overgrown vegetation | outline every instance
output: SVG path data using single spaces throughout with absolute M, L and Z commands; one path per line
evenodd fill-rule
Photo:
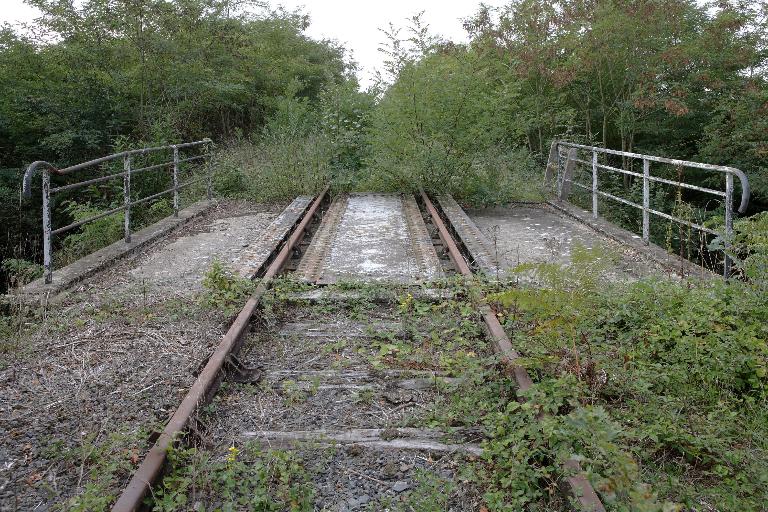
M 753 187 L 751 214 L 765 209 L 768 168 L 764 116 L 745 115 L 766 110 L 766 42 L 768 9 L 764 3 L 670 1 L 606 2 L 516 0 L 499 9 L 483 7 L 465 23 L 470 43 L 461 45 L 433 37 L 417 15 L 405 30 L 390 28 L 385 86 L 372 116 L 371 154 L 364 184 L 404 190 L 418 186 L 450 192 L 467 204 L 494 204 L 513 199 L 540 199 L 542 168 L 553 138 L 623 150 L 739 167 L 748 173 Z M 651 185 L 651 207 L 657 210 L 723 229 L 723 203 L 702 194 L 665 184 Z M 707 258 L 707 238 L 654 218 L 651 240 L 693 259 Z M 722 175 L 654 164 L 653 175 L 722 190 Z M 640 204 L 642 196 L 642 179 L 601 172 L 600 189 Z M 637 233 L 642 224 L 638 210 L 602 197 L 604 215 Z M 604 163 L 638 172 L 632 161 L 617 157 Z M 573 198 L 590 207 L 590 197 L 577 188 Z
M 46 457 L 63 465 L 70 471 L 80 471 L 81 478 L 78 484 L 80 492 L 65 503 L 59 503 L 55 510 L 74 512 L 88 512 L 107 509 L 116 497 L 118 483 L 132 472 L 139 460 L 140 440 L 147 433 L 143 431 L 127 433 L 123 427 L 109 433 L 84 433 L 79 445 L 69 448 L 64 440 L 53 440 L 46 449 Z
M 463 44 L 437 39 L 417 14 L 403 30 L 391 25 L 385 32 L 386 65 L 377 84 L 361 93 L 343 48 L 305 36 L 309 20 L 303 13 L 269 9 L 249 0 L 109 2 L 90 0 L 78 8 L 43 0 L 27 0 L 45 13 L 34 32 L 4 27 L 0 39 L 0 112 L 8 122 L 0 126 L 0 188 L 2 224 L 8 231 L 1 258 L 40 259 L 38 204 L 23 205 L 16 200 L 22 165 L 41 158 L 64 166 L 128 146 L 153 145 L 209 136 L 222 143 L 215 188 L 218 194 L 263 201 L 316 192 L 330 181 L 339 190 L 429 190 L 450 192 L 465 204 L 484 205 L 541 198 L 542 164 L 554 137 L 615 148 L 740 167 L 749 174 L 753 192 L 752 213 L 765 209 L 768 148 L 765 136 L 767 6 L 763 3 L 702 3 L 689 0 L 606 2 L 514 0 L 498 10 L 482 6 L 465 23 L 470 42 Z M 667 185 L 654 185 L 650 206 L 716 227 L 722 225 L 722 203 Z M 56 226 L 84 211 L 102 211 L 120 204 L 120 183 L 112 187 L 91 187 L 78 196 L 63 194 L 57 202 L 77 201 L 66 208 L 54 208 Z M 655 221 L 652 240 L 695 257 L 703 255 L 708 241 Z M 72 258 L 107 241 L 100 229 L 86 227 L 63 242 Z M 608 191 L 638 201 L 641 193 L 640 181 L 618 177 L 600 184 Z M 634 230 L 640 226 L 638 212 L 616 203 L 609 210 L 612 219 Z M 717 175 L 689 173 L 685 179 L 706 187 L 721 188 Z M 135 185 L 136 196 L 162 190 L 163 179 Z M 654 169 L 672 180 L 680 179 L 678 168 Z M 613 163 L 631 169 L 629 160 Z M 117 226 L 119 217 L 102 221 Z
M 759 510 L 766 499 L 768 448 L 768 372 L 768 311 L 764 284 L 756 282 L 675 282 L 655 279 L 609 283 L 604 278 L 608 259 L 599 249 L 576 249 L 570 266 L 548 264 L 519 266 L 517 274 L 533 274 L 533 278 L 481 285 L 523 359 L 517 360 L 532 373 L 535 383 L 522 404 L 510 375 L 491 352 L 479 327 L 476 310 L 480 289 L 455 282 L 439 283 L 452 297 L 436 301 L 416 298 L 412 291 L 376 285 L 340 285 L 336 291 L 353 291 L 357 298 L 314 302 L 310 308 L 319 319 L 331 313 L 370 322 L 375 297 L 389 297 L 400 327 L 393 331 L 372 327 L 365 343 L 351 341 L 327 347 L 329 351 L 354 351 L 373 367 L 441 371 L 460 380 L 438 386 L 439 401 L 410 418 L 408 424 L 470 431 L 484 439 L 485 454 L 462 474 L 461 481 L 478 487 L 488 511 L 568 509 L 557 483 L 564 460 L 578 458 L 609 510 Z M 155 495 L 153 505 L 158 510 L 185 510 L 197 502 L 260 510 L 311 510 L 311 479 L 298 459 L 284 453 L 261 452 L 254 447 L 237 445 L 227 457 L 202 450 L 173 451 L 172 469 Z M 248 293 L 219 263 L 205 277 L 209 307 L 225 309 Z M 449 485 L 426 475 L 406 501 L 392 506 L 436 511 L 446 496 L 435 490 Z M 274 321 L 289 303 L 309 306 L 288 297 L 307 285 L 280 279 L 266 299 L 267 317 Z M 287 380 L 279 388 L 287 407 L 300 406 L 316 392 L 319 383 Z M 365 406 L 377 397 L 361 393 L 352 398 Z
M 576 249 L 570 266 L 547 264 L 522 266 L 516 271 L 530 277 L 506 284 L 488 283 L 489 299 L 523 357 L 519 362 L 533 374 L 535 385 L 520 403 L 511 378 L 477 339 L 474 295 L 454 286 L 455 299 L 434 303 L 401 295 L 398 310 L 405 332 L 378 332 L 370 347 L 372 366 L 439 369 L 461 377 L 459 385 L 445 388 L 445 400 L 420 421 L 444 428 L 481 428 L 486 438 L 484 461 L 475 466 L 472 479 L 484 489 L 488 510 L 557 509 L 568 506 L 556 483 L 564 460 L 577 457 L 610 510 L 759 510 L 766 500 L 768 417 L 768 312 L 764 281 L 728 282 L 717 280 L 688 283 L 651 278 L 631 283 L 605 281 L 607 258 L 599 249 Z M 474 349 L 470 354 L 460 340 L 466 340 Z
M 236 275 L 219 261 L 215 260 L 204 277 L 202 283 L 205 290 L 200 299 L 203 306 L 220 311 L 227 316 L 231 316 L 235 314 L 241 309 L 243 304 L 256 287 L 253 281 Z
M 335 86 L 358 89 L 343 49 L 330 41 L 315 41 L 304 34 L 310 20 L 303 13 L 271 8 L 253 0 L 118 1 L 92 0 L 76 3 L 47 0 L 27 0 L 44 14 L 29 31 L 7 25 L 0 27 L 0 221 L 0 258 L 41 260 L 39 180 L 30 203 L 19 199 L 23 167 L 35 160 L 47 160 L 60 168 L 128 148 L 168 144 L 210 137 L 218 142 L 252 136 L 260 139 L 269 120 L 287 128 L 282 98 L 315 108 Z M 69 224 L 78 212 L 101 212 L 122 205 L 122 182 L 115 180 L 77 191 L 57 194 L 53 206 L 55 227 Z M 278 168 L 283 175 L 290 169 L 303 168 L 307 161 L 320 161 L 330 157 L 327 148 L 317 153 L 312 142 L 298 141 L 307 134 L 279 129 L 268 129 L 264 159 L 273 158 L 271 170 Z M 70 246 L 72 257 L 117 239 L 101 237 L 100 229 L 87 228 L 72 235 L 76 240 L 56 239 L 56 245 Z M 145 174 L 131 186 L 135 198 L 144 197 L 169 188 L 170 175 L 156 171 Z M 77 173 L 80 179 L 123 170 L 112 165 L 89 174 Z M 101 224 L 118 225 L 116 216 L 103 220 Z M 69 179 L 53 177 L 54 186 Z M 297 145 L 302 146 L 301 155 L 293 155 Z M 283 189 L 274 196 L 294 193 Z M 134 225 L 141 225 L 143 220 L 136 216 Z M 236 186 L 229 191 L 240 192 L 242 187 Z
M 525 422 L 526 408 L 517 404 L 500 417 L 503 432 L 516 439 L 510 443 L 522 449 L 525 463 L 557 459 L 575 452 L 583 455 L 601 493 L 620 508 L 648 497 L 648 491 L 629 484 L 644 481 L 662 498 L 698 511 L 714 505 L 718 510 L 757 510 L 766 502 L 767 415 L 768 367 L 768 311 L 764 287 L 751 283 L 727 283 L 717 280 L 692 285 L 651 279 L 635 283 L 609 285 L 599 279 L 595 266 L 581 264 L 571 268 L 543 265 L 523 270 L 538 274 L 538 287 L 521 286 L 495 294 L 497 310 L 502 314 L 515 345 L 525 356 L 522 362 L 539 380 L 532 396 L 533 410 L 547 410 L 558 415 L 549 426 L 535 427 Z M 500 450 L 496 464 L 513 461 L 512 474 L 524 474 L 523 466 Z M 539 478 L 552 479 L 551 467 L 538 464 Z
M 431 304 L 403 294 L 398 305 L 405 333 L 376 331 L 366 353 L 371 366 L 439 370 L 464 377 L 459 388 L 445 395 L 445 407 L 426 412 L 430 424 L 443 427 L 482 427 L 487 456 L 473 468 L 489 510 L 545 509 L 565 506 L 556 488 L 556 467 L 576 455 L 611 510 L 760 510 L 768 500 L 768 345 L 768 297 L 765 277 L 768 255 L 768 192 L 768 86 L 766 82 L 768 7 L 764 2 L 695 2 L 691 0 L 616 2 L 513 0 L 497 12 L 482 6 L 465 24 L 470 37 L 467 45 L 435 39 L 416 15 L 405 32 L 389 28 L 385 74 L 373 89 L 361 93 L 343 48 L 305 36 L 309 20 L 301 13 L 255 8 L 255 2 L 218 0 L 88 0 L 78 8 L 64 1 L 28 0 L 45 13 L 35 33 L 4 26 L 0 33 L 0 214 L 3 280 L 18 285 L 40 275 L 39 203 L 17 200 L 22 166 L 40 158 L 62 166 L 128 147 L 168 143 L 211 136 L 221 142 L 214 185 L 217 195 L 267 202 L 315 192 L 330 181 L 337 190 L 445 190 L 470 205 L 541 199 L 542 164 L 552 140 L 559 137 L 614 148 L 739 167 L 749 174 L 753 190 L 752 218 L 738 221 L 734 240 L 715 239 L 710 246 L 731 253 L 744 281 L 688 283 L 648 280 L 627 284 L 603 282 L 597 253 L 576 250 L 573 266 L 537 265 L 518 268 L 535 279 L 489 286 L 494 306 L 537 384 L 520 404 L 511 381 L 480 342 L 473 290 L 458 288 L 458 298 Z M 302 483 L 302 470 L 291 457 L 246 448 L 218 461 L 194 450 L 173 452 L 173 465 L 154 504 L 159 511 L 189 507 L 190 497 L 216 495 L 235 508 L 305 509 L 312 494 Z M 92 470 L 92 486 L 68 505 L 82 511 L 107 507 L 115 475 L 129 470 L 120 443 L 84 441 L 82 450 L 67 455 Z M 652 189 L 651 207 L 716 227 L 723 225 L 722 203 L 705 203 L 699 195 L 661 186 Z M 60 196 L 54 222 L 59 226 L 120 205 L 120 182 Z M 216 263 L 206 277 L 203 304 L 231 316 L 254 287 Z M 58 243 L 68 262 L 123 236 L 120 215 L 91 223 Z M 707 244 L 660 222 L 652 227 L 654 240 L 670 248 Z M 0 354 L 13 350 L 24 322 L 0 314 Z M 640 182 L 618 179 L 605 185 L 619 195 L 638 201 Z M 168 175 L 135 185 L 136 197 L 165 189 Z M 170 213 L 168 202 L 136 212 L 139 224 Z M 430 510 L 438 482 L 425 481 L 416 509 Z M 637 213 L 616 205 L 613 219 L 636 228 Z M 704 187 L 721 188 L 708 174 L 691 174 L 683 178 Z M 290 402 L 304 400 L 305 392 L 289 382 L 283 390 Z M 349 315 L 365 317 L 368 305 L 362 300 Z M 679 169 L 668 168 L 666 178 L 680 179 Z M 277 296 L 296 288 L 279 282 Z M 128 321 L 150 317 L 145 307 Z M 120 316 L 121 309 L 93 313 Z
M 311 502 L 312 492 L 306 481 L 305 472 L 297 456 L 289 452 L 273 450 L 265 452 L 254 442 L 238 448 L 232 445 L 225 457 L 216 458 L 206 451 L 193 449 L 174 449 L 169 452 L 169 470 L 158 489 L 154 491 L 151 510 L 159 512 L 172 512 L 192 509 L 271 511 L 313 511 Z
M 581 460 L 611 510 L 671 510 L 673 506 L 658 500 L 650 487 L 646 484 L 630 449 L 622 443 L 621 427 L 602 406 L 584 399 L 581 381 L 566 373 L 538 378 L 535 387 L 523 396 L 528 401 L 521 403 L 510 375 L 492 352 L 479 328 L 477 289 L 466 289 L 452 282 L 453 299 L 437 302 L 418 300 L 408 294 L 401 297 L 397 314 L 405 328 L 405 333 L 380 333 L 378 338 L 390 341 L 380 346 L 387 351 L 370 361 L 374 367 L 426 369 L 443 371 L 460 379 L 453 384 L 442 386 L 442 398 L 429 410 L 409 421 L 445 429 L 468 429 L 472 432 L 481 432 L 485 452 L 482 458 L 466 471 L 462 479 L 477 486 L 489 511 L 509 511 L 530 508 L 534 510 L 567 510 L 567 502 L 557 485 L 563 462 L 574 456 Z M 578 264 L 580 273 L 594 276 L 593 269 L 586 262 Z M 437 499 L 434 494 L 429 494 L 433 506 Z M 375 345 L 366 349 L 375 352 Z M 414 503 L 420 503 L 417 494 Z

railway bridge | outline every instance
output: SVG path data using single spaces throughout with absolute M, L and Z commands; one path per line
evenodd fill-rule
M 459 421 L 457 427 L 435 426 L 435 419 L 453 393 L 461 393 L 467 367 L 444 365 L 447 355 L 496 357 L 520 393 L 534 385 L 531 374 L 516 362 L 520 356 L 484 293 L 483 283 L 504 282 L 537 287 L 537 277 L 520 271 L 541 264 L 569 265 L 575 251 L 590 251 L 604 259 L 604 280 L 631 280 L 653 275 L 665 279 L 715 279 L 717 274 L 651 243 L 650 221 L 671 220 L 728 241 L 735 211 L 744 211 L 750 193 L 745 175 L 735 169 L 555 142 L 542 181 L 551 195 L 547 201 L 476 209 L 463 207 L 451 195 L 418 193 L 333 193 L 330 186 L 315 196 L 299 196 L 286 205 L 266 205 L 213 198 L 206 141 L 126 152 L 61 170 L 38 161 L 26 176 L 26 190 L 41 171 L 46 275 L 17 293 L 21 300 L 43 304 L 49 317 L 21 371 L 4 369 L 1 433 L 18 441 L 2 447 L 4 498 L 13 495 L 23 510 L 68 497 L 82 485 L 83 474 L 62 473 L 41 448 L 52 435 L 95 443 L 106 438 L 117 423 L 139 438 L 131 447 L 131 471 L 114 474 L 113 511 L 138 510 L 144 500 L 158 496 L 170 446 L 192 444 L 223 460 L 252 446 L 290 451 L 308 468 L 314 510 L 381 510 L 414 492 L 419 479 L 430 473 L 451 490 L 445 510 L 477 510 L 480 492 L 462 477 L 462 467 L 483 456 L 484 431 Z M 104 215 L 124 212 L 125 238 L 65 267 L 56 268 L 52 237 L 77 228 L 93 218 L 60 227 L 51 226 L 51 194 L 112 179 L 123 180 L 125 203 Z M 676 186 L 722 199 L 725 216 L 723 233 L 651 208 L 649 190 L 656 185 Z M 605 510 L 600 497 L 576 455 L 561 462 L 558 485 L 567 505 L 578 510 Z M 164 194 L 173 196 L 174 215 L 133 233 L 131 209 Z M 682 166 L 722 176 L 724 190 L 704 188 L 654 175 L 652 171 L 663 166 Z M 149 198 L 133 198 L 130 185 L 136 174 L 171 168 L 173 188 Z M 249 282 L 254 283 L 225 320 L 196 309 L 205 287 L 224 287 L 221 308 Z M 641 230 L 633 234 L 600 217 L 612 201 L 636 210 Z M 617 196 L 604 186 L 612 175 L 626 175 L 643 183 L 640 203 Z M 77 172 L 115 160 L 124 162 L 122 173 L 76 181 Z M 197 186 L 206 198 L 182 208 L 181 190 Z M 137 167 L 138 158 L 153 152 L 173 155 L 168 162 Z M 24 482 L 53 477 L 53 490 L 29 491 Z M 426 315 L 409 316 L 411 300 L 433 305 Z M 716 272 L 731 272 L 727 256 L 712 255 Z M 463 298 L 470 283 L 478 283 L 479 298 Z M 637 166 L 615 166 L 611 157 L 637 162 Z M 735 178 L 742 192 L 741 204 L 734 205 Z M 471 305 L 471 312 L 451 308 L 462 300 Z M 590 211 L 568 201 L 579 194 Z M 460 324 L 462 341 L 447 341 Z

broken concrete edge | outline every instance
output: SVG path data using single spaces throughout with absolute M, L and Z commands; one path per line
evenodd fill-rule
M 270 264 L 270 256 L 275 254 L 274 248 L 285 241 L 292 230 L 310 207 L 313 201 L 314 196 L 298 196 L 263 230 L 257 239 L 249 244 L 230 265 L 234 272 L 241 277 L 253 280 Z
M 180 211 L 178 217 L 171 216 L 163 219 L 131 235 L 132 242 L 127 243 L 122 239 L 82 258 L 60 269 L 56 269 L 53 274 L 53 283 L 45 285 L 44 278 L 38 279 L 15 291 L 11 292 L 26 302 L 32 302 L 38 300 L 47 303 L 54 302 L 58 297 L 78 283 L 105 269 L 110 267 L 148 245 L 168 235 L 176 229 L 185 225 L 194 219 L 205 213 L 216 204 L 217 200 L 201 200 Z
M 638 255 L 659 265 L 671 273 L 681 278 L 697 278 L 708 280 L 718 277 L 714 272 L 670 252 L 652 242 L 645 246 L 640 236 L 609 222 L 601 217 L 593 218 L 591 213 L 573 204 L 558 200 L 548 200 L 545 204 L 593 229 L 602 235 L 611 239 L 630 249 Z

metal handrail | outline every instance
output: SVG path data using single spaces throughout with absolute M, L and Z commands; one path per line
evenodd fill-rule
M 742 190 L 740 206 L 737 211 L 742 214 L 747 211 L 750 195 L 750 187 L 748 178 L 744 172 L 737 168 L 635 153 L 579 144 L 556 140 L 552 143 L 545 178 L 546 183 L 551 185 L 554 178 L 557 177 L 557 192 L 560 199 L 567 199 L 572 185 L 591 192 L 592 196 L 592 215 L 595 220 L 598 216 L 598 197 L 603 196 L 629 206 L 642 210 L 642 239 L 647 246 L 650 242 L 650 215 L 655 215 L 690 227 L 709 234 L 720 235 L 717 232 L 699 224 L 650 208 L 650 181 L 689 189 L 723 198 L 725 207 L 725 240 L 724 275 L 729 278 L 732 262 L 727 253 L 733 233 L 733 204 L 734 176 L 739 178 Z M 650 175 L 650 166 L 651 162 L 718 172 L 725 174 L 725 191 L 722 191 Z M 643 205 L 598 189 L 599 188 L 598 174 L 600 170 L 643 178 Z M 598 163 L 598 154 L 606 154 L 641 160 L 643 164 L 643 174 L 604 164 Z M 592 186 L 574 180 L 573 174 L 577 164 L 592 166 Z M 592 157 L 591 162 L 578 158 L 578 150 L 590 152 Z
M 678 166 L 684 167 L 695 168 L 704 170 L 717 171 L 734 175 L 739 178 L 742 188 L 742 195 L 738 212 L 742 214 L 746 212 L 748 207 L 751 191 L 748 178 L 744 172 L 739 169 L 727 166 L 723 166 L 668 158 L 622 151 L 558 141 L 559 146 L 589 150 L 594 152 L 639 159 Z M 626 173 L 630 172 L 621 170 Z
M 42 172 L 42 211 L 45 281 L 46 285 L 52 283 L 53 276 L 52 249 L 52 236 L 74 229 L 88 223 L 124 210 L 124 239 L 126 243 L 131 243 L 131 207 L 168 194 L 173 194 L 174 216 L 178 218 L 179 208 L 179 190 L 203 180 L 207 181 L 206 193 L 210 201 L 212 194 L 212 177 L 210 156 L 212 141 L 207 138 L 203 140 L 178 144 L 124 151 L 60 169 L 45 161 L 36 161 L 29 165 L 23 177 L 23 195 L 30 199 L 32 192 L 32 180 L 38 172 Z M 50 195 L 56 193 L 102 182 L 123 177 L 123 190 L 124 198 L 123 205 L 86 219 L 52 230 Z M 173 167 L 173 186 L 166 190 L 135 201 L 131 201 L 131 177 L 137 173 Z M 75 183 L 51 188 L 50 183 L 51 174 L 64 175 L 120 159 L 123 159 L 123 172 L 112 174 Z M 199 160 L 208 160 L 206 177 L 179 184 L 179 171 L 182 164 Z M 134 157 L 169 150 L 173 150 L 173 160 L 159 164 L 136 169 L 131 168 Z M 179 158 L 179 150 L 203 147 L 204 154 L 186 158 Z

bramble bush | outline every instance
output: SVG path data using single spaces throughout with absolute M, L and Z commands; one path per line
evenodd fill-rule
M 584 413 L 596 420 L 588 429 L 596 439 L 611 432 L 607 446 L 626 454 L 630 470 L 663 498 L 696 510 L 716 503 L 718 510 L 757 510 L 765 503 L 768 472 L 768 313 L 764 282 L 713 279 L 693 282 L 647 279 L 632 283 L 607 283 L 594 273 L 600 266 L 586 263 L 556 269 L 551 265 L 523 267 L 522 271 L 537 273 L 537 287 L 521 285 L 491 297 L 513 337 L 513 343 L 526 356 L 521 360 L 548 391 L 547 400 L 557 402 L 557 382 L 568 382 L 568 407 L 556 407 L 567 416 L 558 420 L 558 427 L 547 431 L 547 461 L 555 458 L 564 433 L 570 450 L 575 447 L 593 472 L 597 487 L 604 492 L 605 479 L 613 470 L 599 458 L 606 448 L 598 448 L 578 431 L 569 431 L 559 423 Z M 611 485 L 620 504 L 641 490 Z M 506 431 L 523 435 L 515 417 Z

